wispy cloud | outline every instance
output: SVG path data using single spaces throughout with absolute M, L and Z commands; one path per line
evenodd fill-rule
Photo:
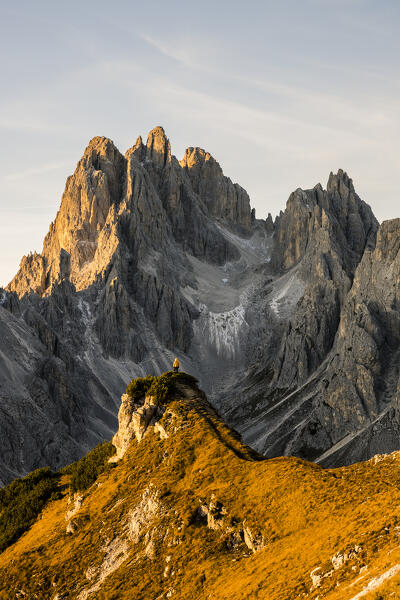
M 38 176 L 54 171 L 64 169 L 70 165 L 70 161 L 65 161 L 63 162 L 58 162 L 45 164 L 32 167 L 16 172 L 8 174 L 3 176 L 3 180 L 8 181 L 16 181 L 28 178 L 34 176 Z
M 249 92 L 248 97 L 252 97 L 250 90 L 261 90 L 268 94 L 272 94 L 278 98 L 292 104 L 297 114 L 296 122 L 303 119 L 306 112 L 311 117 L 307 124 L 312 127 L 329 128 L 328 124 L 322 125 L 317 123 L 318 115 L 322 117 L 336 115 L 341 119 L 334 126 L 335 130 L 340 129 L 342 123 L 351 123 L 353 128 L 357 126 L 370 128 L 372 123 L 376 122 L 381 126 L 389 121 L 388 111 L 373 108 L 374 93 L 369 90 L 368 97 L 364 97 L 360 103 L 363 94 L 361 89 L 353 98 L 349 89 L 337 87 L 324 92 L 319 88 L 317 82 L 315 90 L 299 85 L 290 84 L 281 79 L 270 77 L 266 79 L 250 77 L 243 74 L 209 65 L 192 57 L 201 55 L 201 43 L 196 44 L 195 38 L 190 39 L 191 55 L 185 50 L 179 50 L 188 46 L 184 39 L 171 41 L 153 37 L 143 33 L 140 37 L 164 56 L 190 69 L 212 74 L 223 80 L 245 85 Z M 279 99 L 276 105 L 275 118 L 288 120 L 287 113 L 283 107 L 283 103 Z M 197 93 L 182 86 L 180 92 L 186 94 Z M 369 77 L 373 75 L 378 77 L 379 73 L 370 68 Z M 390 101 L 385 108 L 394 108 Z M 245 106 L 251 109 L 251 101 Z M 265 111 L 260 111 L 261 116 L 265 116 Z M 318 0 L 331 2 L 335 0 Z M 231 102 L 227 101 L 227 105 L 231 106 Z M 212 53 L 217 55 L 217 49 Z M 397 113 L 397 101 L 395 111 Z
M 192 68 L 202 68 L 202 66 L 192 61 L 187 52 L 181 51 L 179 49 L 176 45 L 173 47 L 164 40 L 157 38 L 157 39 L 152 36 L 148 34 L 140 34 L 139 37 L 149 45 L 163 55 L 185 66 Z
M 248 189 L 253 203 L 260 215 L 281 210 L 290 192 L 299 185 L 306 187 L 326 178 L 331 169 L 345 167 L 382 218 L 398 214 L 399 124 L 399 38 L 397 34 L 400 11 L 400 3 L 371 0 L 295 0 L 236 3 L 229 12 L 220 4 L 206 0 L 200 12 L 197 5 L 161 2 L 149 3 L 124 3 L 124 11 L 115 11 L 110 3 L 99 1 L 96 12 L 84 3 L 79 6 L 80 19 L 78 27 L 71 11 L 26 3 L 11 16 L 6 13 L 0 46 L 7 55 L 7 70 L 0 82 L 0 131 L 4 148 L 0 176 L 0 207 L 5 231 L 15 221 L 8 207 L 22 210 L 18 225 L 25 224 L 29 233 L 21 237 L 27 246 L 37 247 L 60 199 L 66 178 L 90 138 L 96 135 L 109 135 L 122 152 L 156 124 L 162 124 L 170 137 L 174 153 L 180 157 L 186 145 L 201 145 L 214 154 L 226 173 Z M 9 245 L 15 247 L 15 266 L 21 253 L 20 236 L 10 236 L 6 245 L 5 234 L 0 236 L 0 254 L 6 269 L 16 270 L 4 257 Z M 44 230 L 32 237 L 42 221 Z M 154 18 L 154 3 L 159 10 Z

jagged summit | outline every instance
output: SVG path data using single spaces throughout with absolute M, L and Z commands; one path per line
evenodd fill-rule
M 123 157 L 110 139 L 98 136 L 91 140 L 76 168 L 75 172 L 67 181 L 59 212 L 45 239 L 42 254 L 37 256 L 32 267 L 29 260 L 24 260 L 20 270 L 7 288 L 21 296 L 31 291 L 30 281 L 35 281 L 34 291 L 40 294 L 49 293 L 53 284 L 61 281 L 61 249 L 70 254 L 70 280 L 79 289 L 86 288 L 107 271 L 121 245 L 123 234 L 119 223 L 130 220 L 130 229 L 137 229 L 137 223 L 146 221 L 146 234 L 150 242 L 158 239 L 160 230 L 164 229 L 163 237 L 174 237 L 173 242 L 187 247 L 195 256 L 204 254 L 218 262 L 236 254 L 229 244 L 207 220 L 207 212 L 233 225 L 248 229 L 250 225 L 250 205 L 248 195 L 238 186 L 234 186 L 223 174 L 218 164 L 204 195 L 202 180 L 210 180 L 210 172 L 195 181 L 186 177 L 176 158 L 172 164 L 170 143 L 162 127 L 156 127 L 149 133 L 146 146 L 139 137 L 135 145 Z M 136 209 L 140 210 L 140 215 L 132 214 Z M 149 178 L 154 180 L 151 186 Z
M 378 224 L 369 206 L 358 196 L 348 175 L 342 170 L 330 175 L 326 191 L 320 184 L 308 190 L 296 189 L 289 197 L 285 210 L 275 219 L 255 219 L 246 191 L 226 177 L 217 161 L 206 150 L 190 147 L 180 163 L 173 155 L 164 129 L 155 127 L 144 143 L 140 136 L 124 157 L 108 138 L 94 137 L 65 187 L 59 211 L 44 241 L 43 251 L 23 258 L 18 272 L 8 287 L 1 307 L 4 337 L 16 348 L 12 360 L 0 343 L 4 366 L 0 390 L 5 419 L 0 425 L 0 478 L 10 479 L 10 472 L 23 473 L 46 462 L 57 467 L 114 433 L 121 391 L 131 377 L 163 372 L 179 354 L 184 369 L 195 374 L 224 418 L 242 433 L 245 441 L 267 456 L 294 454 L 309 459 L 338 464 L 369 457 L 375 452 L 395 449 L 395 431 L 368 446 L 374 421 L 384 416 L 387 402 L 397 404 L 397 336 L 389 336 L 388 326 L 397 326 L 394 294 L 378 294 L 375 280 L 379 271 L 397 277 L 396 248 L 397 231 L 382 226 L 375 251 Z M 357 355 L 360 338 L 367 340 L 365 348 L 374 348 L 361 371 Z M 360 305 L 367 318 L 366 332 L 359 333 L 365 318 L 357 313 Z M 17 456 L 8 449 L 21 446 L 25 450 Z M 15 405 L 27 416 L 19 420 Z M 355 302 L 362 287 L 362 303 Z M 21 382 L 14 394 L 16 377 Z M 30 342 L 20 345 L 21 336 Z M 387 360 L 389 338 L 391 358 Z
M 159 163 L 162 168 L 166 163 L 171 161 L 171 148 L 170 143 L 165 133 L 164 129 L 160 126 L 159 126 L 150 131 L 147 140 L 148 159 Z
M 164 129 L 160 126 L 158 126 L 149 132 L 147 139 L 146 145 L 144 145 L 141 137 L 139 136 L 133 148 L 127 151 L 126 157 L 133 153 L 140 162 L 153 164 L 155 168 L 162 169 L 171 163 L 171 146 L 169 140 L 166 135 Z
M 343 169 L 339 169 L 336 175 L 332 172 L 330 173 L 327 185 L 327 192 L 333 192 L 338 189 L 342 196 L 346 188 L 350 192 L 354 193 L 355 192 L 352 179 L 348 175 Z

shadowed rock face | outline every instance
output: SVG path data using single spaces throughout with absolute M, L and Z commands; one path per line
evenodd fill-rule
M 396 246 L 400 237 L 396 221 L 382 224 L 375 249 L 378 224 L 369 207 L 357 196 L 351 179 L 342 171 L 330 175 L 326 191 L 319 185 L 310 190 L 296 190 L 289 198 L 285 211 L 275 219 L 256 220 L 245 191 L 226 177 L 212 155 L 198 148 L 189 148 L 180 162 L 171 154 L 170 143 L 161 127 L 153 129 L 145 145 L 140 137 L 123 156 L 108 138 L 94 137 L 67 183 L 59 211 L 45 239 L 42 253 L 23 257 L 18 273 L 1 296 L 0 313 L 11 344 L 19 353 L 4 361 L 0 374 L 1 413 L 0 418 L 1 480 L 45 464 L 57 466 L 71 461 L 115 431 L 117 406 L 129 378 L 168 370 L 177 353 L 185 370 L 196 375 L 227 420 L 242 432 L 245 440 L 267 455 L 292 454 L 338 464 L 396 447 L 396 417 L 398 393 L 398 323 L 398 270 Z M 373 437 L 370 428 L 384 428 L 387 434 Z M 21 388 L 17 395 L 12 392 L 16 377 Z M 28 429 L 32 420 L 36 423 L 33 438 Z M 21 454 L 14 450 L 22 445 L 27 451 Z M 0 352 L 8 353 L 0 341 Z
M 198 194 L 207 208 L 209 215 L 226 221 L 232 226 L 243 233 L 250 232 L 251 226 L 251 215 L 248 209 L 250 202 L 247 192 L 237 184 L 233 184 L 229 178 L 223 176 L 222 168 L 209 153 L 199 148 L 188 148 L 180 164 L 189 177 L 194 191 Z
M 298 275 L 305 284 L 305 291 L 290 318 L 278 356 L 274 364 L 274 382 L 280 387 L 290 388 L 303 384 L 325 358 L 332 347 L 339 322 L 341 309 L 346 295 L 351 287 L 355 270 L 366 249 L 374 248 L 378 224 L 371 210 L 355 193 L 351 179 L 341 169 L 337 175 L 330 174 L 326 192 L 320 185 L 309 191 L 298 190 L 289 198 L 286 210 L 278 225 L 273 258 L 279 269 L 286 269 L 297 266 Z
M 350 437 L 376 419 L 384 408 L 377 403 L 375 390 L 387 366 L 386 351 L 380 353 L 380 365 L 366 373 L 360 367 L 365 353 L 370 356 L 372 349 L 371 341 L 358 331 L 358 343 L 350 342 L 358 319 L 359 303 L 351 299 L 362 282 L 369 307 L 376 305 L 371 284 L 372 272 L 365 269 L 364 262 L 375 256 L 376 270 L 399 272 L 392 263 L 386 266 L 385 241 L 387 228 L 395 240 L 400 237 L 393 222 L 384 223 L 379 231 L 377 247 L 374 252 L 378 224 L 369 207 L 359 199 L 347 174 L 340 170 L 337 175 L 330 175 L 326 192 L 319 184 L 312 190 L 297 190 L 289 198 L 285 212 L 276 220 L 272 264 L 283 276 L 274 280 L 268 288 L 264 310 L 274 324 L 277 316 L 279 321 L 264 347 L 258 346 L 259 360 L 250 365 L 243 380 L 234 382 L 234 390 L 241 401 L 228 404 L 228 399 L 233 392 L 229 390 L 225 397 L 226 417 L 241 430 L 246 440 L 269 456 L 293 454 L 338 464 L 371 456 L 372 446 L 366 447 L 363 433 L 358 438 L 360 445 L 350 453 L 347 443 Z M 387 340 L 387 331 L 397 327 L 392 319 L 391 325 L 381 318 L 375 325 L 375 334 Z M 374 446 L 374 452 L 392 450 L 394 436 L 390 433 Z M 381 313 L 392 314 L 393 298 L 381 298 Z M 341 453 L 325 454 L 341 442 L 343 446 Z M 397 337 L 391 347 L 398 348 Z M 393 389 L 386 394 L 393 399 Z M 359 372 L 359 384 L 355 373 Z
M 321 427 L 329 431 L 334 446 L 327 445 L 324 462 L 333 463 L 337 460 L 360 460 L 380 451 L 383 445 L 386 452 L 399 447 L 400 425 L 398 409 L 400 381 L 400 219 L 383 222 L 378 232 L 375 251 L 366 251 L 360 264 L 356 271 L 353 285 L 348 295 L 342 312 L 336 344 L 336 352 L 327 370 L 321 392 L 321 402 L 315 409 L 315 418 Z M 347 435 L 351 436 L 360 429 L 366 430 L 349 441 L 348 448 L 344 451 L 338 443 Z
M 12 461 L 9 452 L 3 452 L 5 470 L 0 470 L 0 479 L 8 480 L 11 475 L 29 471 L 41 464 L 59 465 L 78 457 L 89 448 L 114 432 L 119 397 L 131 376 L 168 369 L 170 365 L 169 351 L 182 354 L 189 351 L 193 336 L 193 322 L 199 309 L 181 291 L 189 285 L 197 286 L 188 255 L 215 267 L 240 259 L 239 249 L 218 228 L 231 225 L 231 215 L 237 215 L 238 196 L 225 190 L 234 186 L 219 170 L 217 174 L 222 183 L 209 192 L 208 200 L 221 208 L 219 222 L 210 217 L 207 206 L 193 187 L 189 176 L 171 153 L 170 144 L 162 128 L 157 126 L 149 135 L 146 145 L 139 139 L 124 157 L 107 137 L 95 137 L 89 144 L 73 175 L 68 178 L 59 211 L 44 241 L 43 251 L 23 258 L 18 272 L 3 294 L 2 315 L 7 327 L 17 323 L 26 341 L 24 352 L 5 364 L 1 375 L 5 383 L 1 389 L 3 418 L 0 423 L 3 450 L 9 446 L 14 448 Z M 24 373 L 20 396 L 13 395 L 14 361 L 23 365 Z M 251 211 L 248 198 L 243 189 L 240 207 L 243 220 L 250 224 Z M 33 441 L 27 432 L 37 413 L 37 424 Z M 27 447 L 23 457 L 14 449 L 21 445 Z M 21 404 L 27 405 L 24 416 L 20 419 Z M 42 410 L 45 414 L 43 427 L 39 415 Z M 53 422 L 56 430 L 49 434 Z M 12 397 L 18 406 L 14 410 Z

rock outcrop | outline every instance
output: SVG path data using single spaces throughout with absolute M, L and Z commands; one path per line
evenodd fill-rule
M 137 403 L 125 393 L 121 399 L 121 406 L 118 413 L 119 427 L 117 432 L 113 438 L 113 444 L 116 449 L 116 453 L 111 459 L 112 462 L 118 461 L 123 456 L 133 439 L 135 439 L 139 442 L 143 439 L 149 426 L 154 425 L 157 418 L 161 417 L 163 412 L 157 404 L 154 397 L 150 395 L 145 396 L 142 403 Z
M 366 251 L 356 272 L 353 285 L 346 299 L 339 326 L 334 355 L 324 376 L 324 384 L 321 390 L 321 401 L 314 411 L 314 420 L 329 433 L 331 443 L 324 448 L 326 454 L 322 462 L 330 464 L 343 460 L 350 461 L 362 460 L 380 452 L 388 452 L 398 449 L 400 426 L 398 411 L 400 394 L 400 219 L 383 222 L 379 229 L 375 251 Z M 340 441 L 349 435 L 345 449 L 340 446 Z
M 359 416 L 357 394 L 350 397 L 343 388 L 346 371 L 338 366 L 341 327 L 353 361 L 358 362 L 358 353 L 363 351 L 349 343 L 349 325 L 343 328 L 343 313 L 349 311 L 349 324 L 355 317 L 355 310 L 345 308 L 358 283 L 357 273 L 362 263 L 374 250 L 378 224 L 370 209 L 356 194 L 351 180 L 341 169 L 337 175 L 330 175 L 326 192 L 320 185 L 309 191 L 296 190 L 289 199 L 286 210 L 276 222 L 271 262 L 281 275 L 266 288 L 264 308 L 273 325 L 278 321 L 267 340 L 264 348 L 255 348 L 262 358 L 249 367 L 243 381 L 234 381 L 239 388 L 240 404 L 227 405 L 226 417 L 243 431 L 246 440 L 268 455 L 295 454 L 315 460 L 348 434 L 357 432 L 366 423 Z M 333 389 L 327 384 L 330 371 L 335 385 L 339 387 L 337 399 L 330 422 L 316 415 L 331 403 Z M 347 405 L 347 427 L 337 407 Z M 338 462 L 350 462 L 346 444 Z M 371 407 L 367 422 L 376 417 L 381 409 Z M 362 278 L 368 290 L 370 284 L 370 275 L 364 272 Z M 348 376 L 351 380 L 355 373 L 348 370 Z M 370 456 L 370 451 L 363 456 Z
M 279 223 L 273 260 L 281 256 L 280 267 L 286 269 L 297 265 L 297 275 L 304 283 L 304 292 L 290 318 L 274 369 L 277 387 L 292 388 L 305 382 L 325 358 L 332 347 L 339 323 L 341 309 L 354 277 L 354 272 L 362 257 L 365 250 L 374 248 L 378 224 L 371 210 L 355 193 L 351 179 L 342 170 L 336 175 L 330 174 L 326 193 L 320 185 L 307 192 L 298 189 L 289 199 L 287 208 Z

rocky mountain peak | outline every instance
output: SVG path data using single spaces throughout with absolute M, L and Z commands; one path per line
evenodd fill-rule
M 356 308 L 348 293 L 358 287 L 366 299 L 362 309 L 373 320 L 380 301 L 379 323 L 398 301 L 392 263 L 398 251 L 399 222 L 384 223 L 379 234 L 377 250 L 373 252 L 378 224 L 369 206 L 359 198 L 348 175 L 342 170 L 330 175 L 326 191 L 320 184 L 308 190 L 296 189 L 288 200 L 285 212 L 275 219 L 254 220 L 246 191 L 223 174 L 221 167 L 207 150 L 189 146 L 180 162 L 171 154 L 171 145 L 162 126 L 152 129 L 145 144 L 140 136 L 123 157 L 108 137 L 93 137 L 66 186 L 60 209 L 45 239 L 42 253 L 23 258 L 19 272 L 8 287 L 9 298 L 20 298 L 22 328 L 34 338 L 38 334 L 37 363 L 27 366 L 26 386 L 19 396 L 36 407 L 30 411 L 39 416 L 41 407 L 54 398 L 56 385 L 62 407 L 66 406 L 66 388 L 72 399 L 84 397 L 84 403 L 59 421 L 73 443 L 90 444 L 98 437 L 77 438 L 68 424 L 85 413 L 86 424 L 96 432 L 116 414 L 116 401 L 129 377 L 165 371 L 172 355 L 178 355 L 187 369 L 196 374 L 221 410 L 232 416 L 231 423 L 244 431 L 243 420 L 248 419 L 249 441 L 258 440 L 260 450 L 270 455 L 295 453 L 315 459 L 330 448 L 333 431 L 337 442 L 345 429 L 331 425 L 341 411 L 335 405 L 328 417 L 311 408 L 324 396 L 318 385 L 333 352 L 363 356 L 355 351 L 358 333 L 349 341 Z M 132 430 L 138 440 L 160 415 L 150 396 L 137 403 L 123 402 L 127 433 Z M 0 449 L 15 438 L 15 413 L 9 401 L 10 425 Z M 353 376 L 353 367 L 342 369 L 338 362 L 338 405 L 342 405 L 344 372 Z M 382 401 L 369 402 L 371 418 L 378 414 Z M 293 391 L 299 390 L 298 410 L 292 412 Z M 378 286 L 373 285 L 386 261 L 385 277 Z M 313 432 L 318 419 L 320 435 L 308 434 L 309 423 Z M 277 421 L 269 411 L 277 400 Z M 27 464 L 32 468 L 42 463 L 36 458 Z M 350 419 L 346 434 L 354 430 L 354 420 Z M 381 303 L 380 289 L 390 290 Z M 47 358 L 56 353 L 51 370 Z M 6 384 L 12 389 L 14 374 Z M 59 422 L 58 413 L 48 423 Z M 374 290 L 374 306 L 368 302 Z M 343 330 L 343 348 L 338 334 Z M 19 462 L 14 469 L 26 469 Z M 69 449 L 70 460 L 77 456 Z M 98 410 L 99 397 L 104 406 Z
M 210 216 L 225 220 L 236 228 L 249 232 L 251 228 L 251 212 L 249 196 L 241 186 L 232 182 L 229 178 L 225 177 L 219 164 L 210 153 L 198 147 L 188 147 L 185 152 L 183 159 L 179 163 L 183 170 L 189 178 L 194 191 L 198 194 L 206 206 Z
M 344 257 L 344 265 L 345 269 L 351 277 L 362 256 L 365 248 L 374 248 L 378 223 L 369 206 L 359 198 L 355 191 L 353 184 L 347 173 L 340 169 L 337 174 L 330 173 L 327 189 L 323 190 L 320 184 L 309 190 L 296 189 L 290 196 L 287 202 L 286 209 L 277 224 L 275 236 L 275 247 L 273 261 L 279 268 L 286 270 L 299 262 L 308 248 L 312 249 L 310 243 L 320 237 L 321 229 L 329 232 L 330 244 L 333 249 L 336 245 L 336 252 Z
M 105 158 L 109 160 L 114 160 L 115 156 L 120 153 L 119 152 L 111 139 L 104 136 L 94 136 L 89 142 L 84 152 L 82 159 L 85 159 L 85 157 L 96 157 L 96 156 Z
M 147 150 L 146 157 L 148 161 L 152 161 L 158 168 L 163 168 L 166 164 L 171 162 L 171 148 L 170 143 L 166 135 L 164 129 L 160 126 L 156 126 L 148 135 L 146 146 Z
M 185 150 L 184 156 L 180 162 L 181 167 L 189 169 L 196 168 L 201 168 L 208 160 L 216 164 L 221 172 L 223 172 L 219 165 L 215 160 L 210 153 L 201 148 L 197 147 L 190 147 Z
M 8 286 L 9 289 L 23 295 L 29 292 L 28 282 L 32 281 L 35 285 L 31 288 L 41 295 L 50 290 L 52 285 L 65 277 L 67 272 L 71 274 L 71 281 L 79 287 L 86 286 L 92 275 L 87 278 L 84 267 L 92 263 L 98 246 L 99 237 L 111 212 L 119 205 L 121 199 L 126 161 L 110 139 L 98 136 L 90 141 L 72 176 L 68 177 L 58 213 L 44 240 L 42 254 L 23 261 L 20 270 Z M 66 270 L 66 254 L 68 254 L 69 265 Z
M 353 182 L 346 172 L 341 169 L 339 169 L 336 175 L 332 172 L 330 173 L 327 185 L 327 192 L 333 192 L 338 191 L 341 196 L 348 195 L 349 192 L 355 192 Z

